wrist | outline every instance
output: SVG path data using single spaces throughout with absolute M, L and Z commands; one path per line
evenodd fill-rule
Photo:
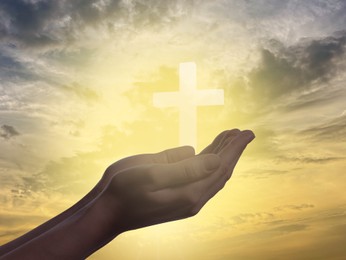
M 57 253 L 67 257 L 74 256 L 70 259 L 79 258 L 85 258 L 87 257 L 108 243 L 121 233 L 121 224 L 117 212 L 116 204 L 112 204 L 113 200 L 105 194 L 102 193 L 82 209 L 70 218 L 66 220 L 62 227 L 56 233 L 66 233 L 60 236 L 64 236 L 65 242 L 61 243 L 61 248 Z
M 12 251 L 6 256 L 10 259 L 19 259 L 23 258 L 30 259 L 84 259 L 108 243 L 122 232 L 121 225 L 117 212 L 116 204 L 114 198 L 113 200 L 105 194 L 101 194 L 80 210 L 56 226 L 40 236 L 30 241 L 24 245 Z
M 71 225 L 75 231 L 77 240 L 73 241 L 78 244 L 82 242 L 79 247 L 83 248 L 80 255 L 86 258 L 87 257 L 111 241 L 123 232 L 122 225 L 120 218 L 118 203 L 115 198 L 106 193 L 102 193 L 91 202 L 90 202 Z
M 94 216 L 99 224 L 98 228 L 100 232 L 106 234 L 107 232 L 114 237 L 120 234 L 125 231 L 122 224 L 121 215 L 121 204 L 119 200 L 115 198 L 114 194 L 108 193 L 107 189 L 99 195 L 93 202 L 90 206 L 90 214 Z

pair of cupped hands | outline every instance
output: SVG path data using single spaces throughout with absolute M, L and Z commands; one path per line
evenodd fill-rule
M 125 158 L 109 166 L 99 182 L 87 195 L 74 205 L 60 214 L 20 237 L 0 247 L 0 258 L 11 259 L 80 259 L 85 258 L 112 240 L 118 235 L 126 231 L 161 223 L 191 217 L 198 213 L 201 209 L 218 191 L 222 189 L 232 174 L 235 166 L 245 148 L 255 137 L 252 131 L 248 130 L 243 131 L 232 129 L 223 132 L 216 137 L 213 142 L 197 155 L 192 147 L 186 146 L 170 149 L 154 154 L 142 154 Z

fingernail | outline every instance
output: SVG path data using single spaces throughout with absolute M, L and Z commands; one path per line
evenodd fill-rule
M 246 141 L 251 142 L 255 137 L 254 133 L 250 130 L 246 130 L 241 133 L 244 134 L 244 137 L 248 140 Z
M 211 171 L 217 169 L 219 166 L 221 161 L 220 160 L 219 156 L 215 155 L 209 155 L 202 159 L 205 161 L 203 161 L 204 167 L 207 171 Z

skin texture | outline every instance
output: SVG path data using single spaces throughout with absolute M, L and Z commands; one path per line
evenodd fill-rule
M 186 218 L 196 215 L 207 202 L 211 198 L 223 187 L 232 174 L 235 166 L 247 144 L 253 140 L 254 136 L 250 130 L 242 131 L 234 129 L 223 132 L 216 137 L 214 141 L 199 154 L 195 155 L 193 148 L 188 146 L 171 149 L 155 154 L 146 154 L 129 157 L 119 161 L 108 167 L 98 184 L 81 200 L 72 207 L 56 217 L 23 236 L 3 246 L 1 252 L 4 259 L 17 259 L 25 257 L 25 259 L 82 259 L 88 256 L 123 232 L 160 223 Z

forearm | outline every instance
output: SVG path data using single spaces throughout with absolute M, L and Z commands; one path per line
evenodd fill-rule
M 100 192 L 101 192 L 104 185 L 101 180 L 94 188 L 79 201 L 68 209 L 51 219 L 32 230 L 25 234 L 5 244 L 0 247 L 0 256 L 2 256 L 21 246 L 31 240 L 41 235 L 54 227 L 70 217 L 84 207 L 94 199 L 95 199 Z
M 122 232 L 121 229 L 120 220 L 116 218 L 115 210 L 116 204 L 109 205 L 110 201 L 106 196 L 101 195 L 74 214 L 40 236 L 35 238 L 18 248 L 5 255 L 4 259 L 21 259 L 25 256 L 25 259 L 83 259 L 87 257 L 110 241 L 115 237 Z
M 1 246 L 0 247 L 0 257 L 19 247 L 24 244 L 33 239 L 41 235 L 65 220 L 77 212 L 94 199 L 102 192 L 107 185 L 110 180 L 116 173 L 122 169 L 149 161 L 154 155 L 147 154 L 147 155 L 134 156 L 122 159 L 114 164 L 106 171 L 101 179 L 97 185 L 85 196 L 78 202 L 68 209 L 51 219 L 32 230 L 25 234 Z

